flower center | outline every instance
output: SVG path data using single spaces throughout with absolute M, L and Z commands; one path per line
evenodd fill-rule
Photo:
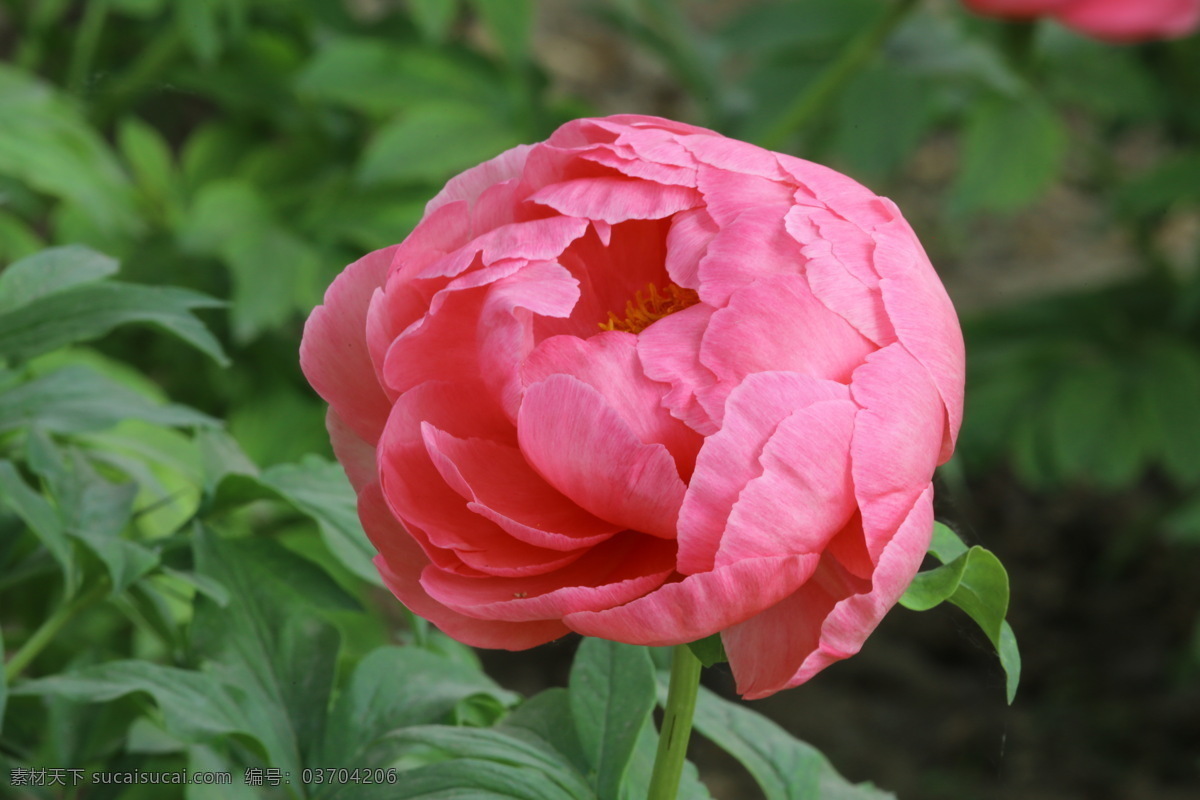
M 698 303 L 699 297 L 696 291 L 668 283 L 661 291 L 652 283 L 648 283 L 644 294 L 640 289 L 634 299 L 627 302 L 623 320 L 614 312 L 609 312 L 607 321 L 598 324 L 602 330 L 615 331 L 623 331 L 637 334 L 657 320 Z

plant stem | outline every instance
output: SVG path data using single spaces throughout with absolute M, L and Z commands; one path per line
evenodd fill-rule
M 702 665 L 686 644 L 676 646 L 673 651 L 671 675 L 665 712 L 647 798 L 649 800 L 675 800 L 679 785 L 691 731 Z
M 11 684 L 52 640 L 59 632 L 76 614 L 102 597 L 108 589 L 108 581 L 102 581 L 69 602 L 65 602 L 50 616 L 38 628 L 13 655 L 5 665 L 5 678 Z
M 864 67 L 895 28 L 920 0 L 898 0 L 889 6 L 872 25 L 853 38 L 817 78 L 792 104 L 758 141 L 762 146 L 769 149 L 780 149 L 794 132 L 802 128 L 824 109 L 840 89 Z

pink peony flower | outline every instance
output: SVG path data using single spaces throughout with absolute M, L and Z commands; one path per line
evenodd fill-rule
M 1126 43 L 1150 40 L 1182 37 L 1194 32 L 1200 24 L 1200 0 L 962 0 L 966 6 L 979 13 L 1012 18 L 1030 18 L 1049 16 L 1066 26 L 1095 38 L 1117 43 Z
M 894 204 L 830 169 L 668 120 L 631 115 L 569 122 L 542 144 L 518 147 L 456 177 L 428 204 L 424 219 L 404 242 L 355 261 L 335 281 L 306 324 L 300 359 L 309 381 L 330 404 L 328 426 L 336 453 L 359 494 L 359 511 L 386 584 L 404 604 L 465 644 L 522 650 L 573 632 L 635 644 L 672 646 L 721 633 L 741 694 L 755 699 L 801 683 L 830 663 L 854 654 L 913 578 L 932 536 L 932 471 L 950 456 L 961 419 L 965 355 L 955 313 L 920 244 Z

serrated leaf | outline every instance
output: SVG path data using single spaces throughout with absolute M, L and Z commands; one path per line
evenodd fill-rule
M 598 795 L 603 798 L 616 798 L 645 720 L 651 716 L 656 700 L 654 668 L 645 648 L 589 637 L 581 641 L 570 673 L 569 694 L 571 711 L 582 746 L 591 766 L 590 777 Z
M 789 734 L 779 726 L 748 708 L 727 701 L 700 686 L 694 719 L 695 729 L 738 760 L 758 783 L 767 800 L 811 800 L 815 798 L 837 798 L 841 800 L 895 800 L 895 796 L 865 784 L 855 785 L 843 779 L 820 752 Z M 666 685 L 660 680 L 659 694 L 665 703 Z
M 1058 175 L 1067 149 L 1067 132 L 1054 109 L 1037 97 L 1004 97 L 996 96 L 973 103 L 966 125 L 961 168 L 953 192 L 956 209 L 966 213 L 984 211 L 1011 212 L 1037 199 Z
M 218 341 L 192 312 L 193 309 L 218 307 L 224 304 L 202 294 L 178 288 L 136 285 L 108 281 L 77 286 L 40 299 L 0 315 L 0 352 L 9 358 L 27 359 L 72 343 L 98 338 L 118 326 L 133 323 L 151 324 L 182 339 L 224 365 L 229 363 Z
M 118 262 L 110 257 L 78 245 L 72 245 L 47 249 L 11 264 L 0 273 L 0 315 L 40 299 L 78 285 L 94 282 L 115 274 L 118 268 Z
M 384 126 L 372 139 L 364 152 L 357 176 L 362 185 L 371 186 L 386 183 L 424 182 L 441 183 L 456 173 L 520 144 L 520 136 L 484 108 L 475 105 L 440 103 L 423 105 L 408 110 L 401 116 Z
M 104 429 L 126 419 L 136 419 L 169 426 L 209 426 L 219 424 L 217 420 L 184 406 L 155 403 L 144 395 L 87 367 L 69 366 L 54 371 L 0 394 L 0 432 L 34 426 L 46 432 L 59 433 L 77 433 Z
M 415 725 L 426 725 L 440 721 L 465 699 L 477 695 L 486 695 L 505 705 L 510 705 L 518 699 L 516 695 L 500 688 L 475 666 L 459 663 L 418 647 L 383 647 L 371 652 L 358 663 L 348 684 L 338 696 L 330 713 L 319 763 L 342 767 L 364 766 L 369 752 L 391 731 Z M 397 683 L 398 676 L 403 676 L 401 685 Z

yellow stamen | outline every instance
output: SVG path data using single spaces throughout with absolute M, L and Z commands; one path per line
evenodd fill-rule
M 645 296 L 641 290 L 635 294 L 635 298 L 627 303 L 623 320 L 613 312 L 609 312 L 607 321 L 598 324 L 602 330 L 631 332 L 637 334 L 654 322 L 664 317 L 693 305 L 699 302 L 698 294 L 693 290 L 680 287 L 669 282 L 661 292 L 653 283 L 648 283 Z

